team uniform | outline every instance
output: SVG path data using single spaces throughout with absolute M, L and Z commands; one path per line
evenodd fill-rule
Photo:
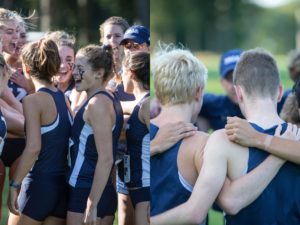
M 84 121 L 83 116 L 86 107 L 90 99 L 96 95 L 101 94 L 107 96 L 112 101 L 116 115 L 116 121 L 112 131 L 113 143 L 113 156 L 115 161 L 118 142 L 123 123 L 123 111 L 120 102 L 105 91 L 99 91 L 89 98 L 83 105 L 78 112 L 75 117 L 70 141 L 72 145 L 70 149 L 71 168 L 68 181 L 69 183 L 69 198 L 68 211 L 80 213 L 84 213 L 86 208 L 86 204 L 91 188 L 94 176 L 94 174 L 98 158 L 99 157 L 97 151 L 92 127 Z M 112 178 L 110 176 L 98 204 L 97 211 L 97 217 L 114 216 L 117 206 L 117 198 L 115 190 L 112 183 Z
M 1 140 L 0 145 L 0 155 L 1 155 L 3 148 L 4 145 L 6 140 L 5 140 L 7 133 L 7 127 L 5 119 L 2 114 L 1 109 L 0 112 L 0 136 Z
M 117 192 L 126 195 L 130 194 L 129 193 L 127 189 L 126 185 L 123 178 L 119 176 L 123 176 L 124 172 L 124 156 L 126 153 L 126 143 L 122 143 L 121 139 L 118 146 L 117 158 L 117 162 L 116 185 Z M 115 92 L 116 97 L 121 101 L 133 101 L 135 100 L 135 96 L 132 94 L 127 93 L 124 91 L 124 87 L 123 83 L 122 83 L 118 85 Z
M 166 151 L 160 154 L 157 154 L 151 157 L 151 176 L 150 180 L 151 184 L 151 204 L 150 215 L 153 216 L 162 213 L 187 201 L 191 194 L 193 188 L 188 182 L 184 180 L 179 171 L 177 166 L 177 162 L 178 152 L 183 140 L 183 138 L 174 145 Z M 154 138 L 157 133 L 159 128 L 153 124 L 150 124 L 150 140 L 154 139 Z
M 46 88 L 42 88 L 37 91 L 50 94 L 54 101 L 57 111 L 57 115 L 55 119 L 51 124 L 41 126 L 41 149 L 38 158 L 32 168 L 23 181 L 18 199 L 18 203 L 20 212 L 38 221 L 44 221 L 49 216 L 53 216 L 65 219 L 67 210 L 67 185 L 66 181 L 68 145 L 71 132 L 72 117 L 67 107 L 64 94 L 60 91 L 55 92 Z
M 270 225 L 299 225 L 300 223 L 300 166 L 290 162 L 286 162 L 281 168 L 277 174 L 266 188 L 256 200 L 248 206 L 241 210 L 237 215 L 232 216 L 226 215 L 226 221 L 227 225 Z M 259 150 L 260 149 L 249 147 L 249 154 L 247 174 L 248 173 L 253 170 L 269 156 L 269 153 Z M 255 124 L 251 124 L 256 130 L 270 135 L 274 135 L 277 125 L 269 129 L 265 130 Z M 285 122 L 282 126 L 284 132 L 288 126 Z
M 126 131 L 127 149 L 129 157 L 129 165 L 127 164 L 127 171 L 129 176 L 127 182 L 125 177 L 127 176 L 123 177 L 127 187 L 128 187 L 130 196 L 134 207 L 140 202 L 150 201 L 150 138 L 149 131 L 147 125 L 141 122 L 138 116 L 142 102 L 145 101 L 143 100 L 151 95 L 149 93 L 144 96 L 134 108 L 132 113 L 127 123 L 126 127 Z
M 72 79 L 69 85 L 65 91 L 64 92 L 65 96 L 67 97 L 71 104 L 70 98 L 70 94 L 71 95 L 73 88 L 74 90 L 75 85 L 75 81 Z
M 3 162 L 6 167 L 10 167 L 15 160 L 21 155 L 25 147 L 25 139 L 23 138 L 6 138 L 6 140 L 4 144 L 3 151 L 1 157 L 0 157 L 2 162 Z M 22 102 L 23 98 L 27 96 L 27 91 L 23 88 L 17 84 L 10 80 L 8 82 L 8 86 L 11 91 L 15 97 L 18 101 Z

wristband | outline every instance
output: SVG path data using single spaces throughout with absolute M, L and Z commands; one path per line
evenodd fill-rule
M 21 184 L 17 184 L 14 180 L 10 180 L 9 185 L 11 187 L 17 189 L 21 188 Z

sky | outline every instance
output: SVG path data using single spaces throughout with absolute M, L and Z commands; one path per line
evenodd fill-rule
M 279 7 L 290 3 L 296 0 L 249 0 L 249 1 L 254 3 L 255 4 L 265 8 L 270 8 Z

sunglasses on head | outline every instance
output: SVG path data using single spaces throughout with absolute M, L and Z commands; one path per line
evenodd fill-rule
M 137 43 L 132 42 L 128 42 L 124 44 L 124 46 L 125 48 L 130 50 L 131 49 L 133 48 L 135 50 L 139 50 L 141 47 L 141 45 Z

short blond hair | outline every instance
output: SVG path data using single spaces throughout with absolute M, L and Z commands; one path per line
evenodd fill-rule
M 172 45 L 162 48 L 155 53 L 151 61 L 151 71 L 154 76 L 154 86 L 156 94 L 158 99 L 162 105 L 171 105 L 189 103 L 192 101 L 199 87 L 204 88 L 206 84 L 207 76 L 207 70 L 204 64 L 188 50 L 175 47 Z

